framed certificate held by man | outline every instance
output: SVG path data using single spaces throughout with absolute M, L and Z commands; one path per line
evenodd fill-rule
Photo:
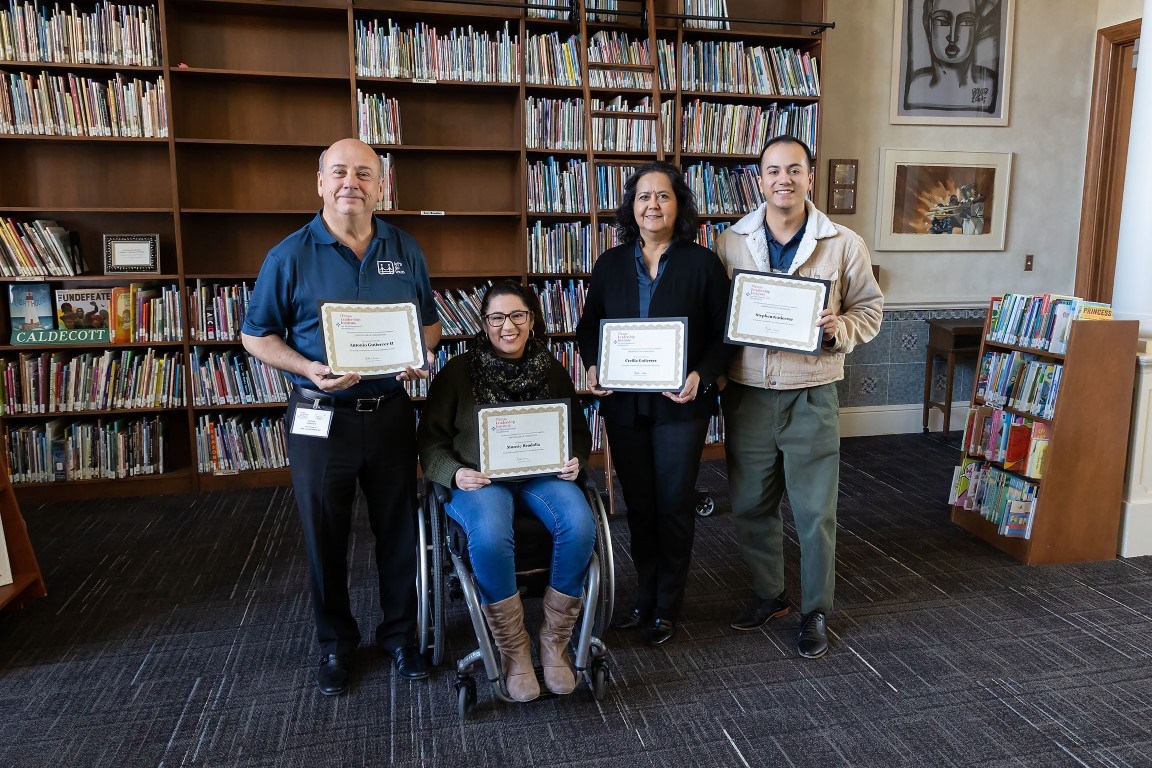
M 830 281 L 792 275 L 734 270 L 724 341 L 740 345 L 763 347 L 813 355 L 819 355 L 824 330 L 816 325 L 821 311 L 827 306 Z
M 332 374 L 339 376 L 358 372 L 363 378 L 377 378 L 402 372 L 408 367 L 419 369 L 426 364 L 422 328 L 419 322 L 416 306 L 412 303 L 356 303 L 321 301 L 320 306 L 320 320 L 325 352 Z
M 683 388 L 686 376 L 687 317 L 668 318 L 601 320 L 599 355 L 597 363 L 597 378 L 602 389 L 642 392 L 678 391 Z
M 480 454 L 479 471 L 494 479 L 516 479 L 549 474 L 560 474 L 571 453 L 570 404 L 567 400 L 528 401 L 501 406 L 476 406 Z

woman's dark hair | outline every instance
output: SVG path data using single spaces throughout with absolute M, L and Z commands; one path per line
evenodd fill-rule
M 633 210 L 637 193 L 636 188 L 641 178 L 650 173 L 662 173 L 668 178 L 676 198 L 678 210 L 673 233 L 675 239 L 693 241 L 697 235 L 698 213 L 693 193 L 686 184 L 683 174 L 679 168 L 669 163 L 657 161 L 641 164 L 625 182 L 621 202 L 616 212 L 616 221 L 615 225 L 621 243 L 626 244 L 633 243 L 640 239 L 640 231 Z
M 488 314 L 491 299 L 497 296 L 505 295 L 518 297 L 533 314 L 533 323 L 532 328 L 536 333 L 537 337 L 543 338 L 546 332 L 546 327 L 543 313 L 539 299 L 535 291 L 528 287 L 514 281 L 505 279 L 496 282 L 487 289 L 482 297 L 480 311 L 482 323 L 486 324 L 484 316 Z

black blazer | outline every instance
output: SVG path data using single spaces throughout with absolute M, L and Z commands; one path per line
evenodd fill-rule
M 715 411 L 716 396 L 715 379 L 725 372 L 737 347 L 723 342 L 731 280 L 717 253 L 689 241 L 675 241 L 665 254 L 667 262 L 650 304 L 649 317 L 687 317 L 687 368 L 700 376 L 697 398 L 690 403 L 678 404 L 659 394 L 616 392 L 600 400 L 601 414 L 623 426 L 633 424 L 639 398 L 648 398 L 647 407 L 653 417 L 663 420 L 683 420 L 708 416 Z M 600 323 L 602 319 L 634 318 L 639 316 L 639 286 L 636 269 L 634 242 L 606 250 L 598 259 L 592 272 L 583 311 L 576 332 L 583 363 L 587 368 L 598 363 Z

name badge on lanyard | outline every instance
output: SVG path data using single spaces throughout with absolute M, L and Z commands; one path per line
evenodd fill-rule
M 296 435 L 316 437 L 326 439 L 329 435 L 333 415 L 333 411 L 322 408 L 318 403 L 308 406 L 298 403 L 295 408 L 292 422 L 291 433 Z

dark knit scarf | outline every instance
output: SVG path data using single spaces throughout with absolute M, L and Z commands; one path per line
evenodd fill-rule
M 478 405 L 546 399 L 548 395 L 547 377 L 552 357 L 546 345 L 537 339 L 529 338 L 522 357 L 515 359 L 508 359 L 497 356 L 486 335 L 481 331 L 469 355 L 474 397 Z

